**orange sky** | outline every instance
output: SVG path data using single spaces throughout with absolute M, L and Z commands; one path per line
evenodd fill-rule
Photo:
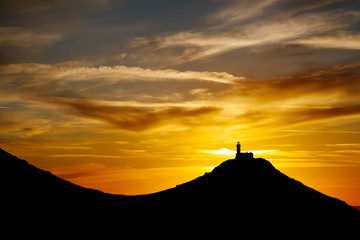
M 74 183 L 112 193 L 129 194 L 143 194 L 166 189 L 204 174 L 223 161 L 234 157 L 235 143 L 241 140 L 243 151 L 253 151 L 255 156 L 267 159 L 282 172 L 325 194 L 339 198 L 352 205 L 360 205 L 360 46 L 358 2 L 329 0 L 295 2 L 274 0 L 244 1 L 181 1 L 175 2 L 110 1 L 62 1 L 56 4 L 46 1 L 4 1 L 0 30 L 0 147 L 9 152 Z

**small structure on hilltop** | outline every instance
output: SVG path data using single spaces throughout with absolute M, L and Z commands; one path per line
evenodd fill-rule
M 237 149 L 236 158 L 234 159 L 239 160 L 246 160 L 253 159 L 253 153 L 251 152 L 241 152 L 241 146 L 239 142 L 237 142 L 236 149 Z

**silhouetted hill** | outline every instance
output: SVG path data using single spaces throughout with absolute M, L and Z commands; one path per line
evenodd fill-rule
M 354 208 L 339 200 L 325 195 L 304 185 L 300 182 L 288 177 L 273 167 L 271 163 L 260 158 L 248 160 L 227 160 L 214 169 L 211 173 L 207 173 L 203 176 L 168 190 L 143 197 L 152 199 L 152 209 L 157 208 L 156 212 L 164 214 L 163 218 L 168 219 L 172 216 L 177 216 L 181 219 L 191 216 L 196 216 L 193 223 L 201 222 L 214 228 L 239 228 L 244 227 L 247 231 L 262 235 L 264 230 L 268 234 L 278 231 L 289 234 L 290 239 L 299 236 L 303 236 L 310 232 L 319 236 L 324 236 L 347 232 L 355 232 L 360 233 L 360 214 Z
M 201 233 L 202 237 L 244 236 L 248 235 L 255 236 L 282 237 L 292 239 L 339 236 L 348 239 L 359 237 L 360 212 L 338 199 L 332 198 L 306 186 L 299 182 L 286 176 L 273 167 L 271 163 L 263 159 L 229 160 L 224 162 L 210 172 L 189 182 L 181 184 L 171 189 L 151 194 L 135 196 L 128 196 L 107 194 L 96 190 L 84 188 L 61 179 L 48 172 L 39 169 L 11 155 L 0 149 L 0 164 L 2 171 L 0 182 L 3 208 L 12 209 L 34 209 L 49 212 L 48 217 L 54 214 L 72 219 L 78 219 L 97 228 L 107 226 L 123 231 L 130 229 L 143 229 L 134 233 L 144 233 L 144 229 L 166 229 L 170 231 L 175 231 L 179 234 L 190 233 Z
M 35 167 L 1 149 L 0 150 L 0 165 L 1 169 L 0 180 L 0 185 L 2 196 L 1 203 L 9 207 L 15 207 L 16 209 L 27 208 L 35 208 L 39 209 L 52 208 L 92 208 L 105 207 L 110 202 L 124 197 L 125 196 L 107 194 L 100 191 L 81 187 L 70 182 L 59 178 L 48 172 Z

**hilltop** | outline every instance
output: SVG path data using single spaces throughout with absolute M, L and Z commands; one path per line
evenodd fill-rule
M 227 160 L 205 175 L 171 189 L 143 197 L 153 200 L 152 207 L 157 208 L 157 212 L 163 213 L 165 218 L 175 215 L 184 217 L 194 215 L 198 216 L 195 222 L 206 222 L 209 226 L 244 227 L 249 231 L 256 231 L 260 226 L 262 230 L 273 231 L 281 226 L 282 231 L 288 233 L 295 231 L 318 233 L 320 235 L 333 231 L 336 233 L 345 229 L 360 230 L 355 222 L 360 223 L 360 213 L 352 207 L 338 199 L 330 197 L 304 185 L 300 182 L 288 177 L 273 167 L 269 161 L 259 158 L 244 160 Z
M 101 224 L 116 216 L 116 226 L 161 226 L 170 229 L 184 227 L 185 220 L 187 228 L 195 232 L 198 227 L 205 227 L 212 230 L 214 234 L 230 235 L 240 231 L 257 235 L 268 234 L 275 234 L 279 231 L 286 236 L 304 236 L 311 233 L 317 236 L 352 235 L 356 236 L 359 232 L 360 212 L 338 199 L 327 196 L 283 174 L 272 166 L 270 162 L 262 158 L 237 159 L 227 160 L 216 167 L 209 173 L 170 189 L 151 194 L 134 196 L 114 195 L 91 189 L 84 188 L 57 177 L 49 172 L 39 169 L 20 159 L 0 149 L 0 163 L 2 170 L 0 177 L 0 184 L 2 195 L 2 209 L 34 209 L 38 211 L 49 212 L 70 216 L 75 215 L 81 212 L 81 220 L 88 221 L 87 216 L 101 213 L 102 220 L 94 220 Z

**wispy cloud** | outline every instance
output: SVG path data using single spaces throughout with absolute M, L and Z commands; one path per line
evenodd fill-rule
M 230 1 L 221 9 L 210 16 L 209 19 L 211 21 L 219 21 L 223 23 L 223 25 L 228 25 L 243 22 L 250 19 L 253 20 L 260 16 L 265 17 L 280 15 L 287 16 L 289 17 L 293 15 L 298 14 L 307 10 L 314 9 L 328 5 L 342 0 L 327 0 L 305 1 L 286 1 L 286 2 L 279 0 L 255 0 L 253 1 Z
M 189 125 L 203 125 L 205 120 L 200 117 L 214 113 L 218 112 L 222 109 L 215 107 L 203 107 L 193 108 L 169 107 L 161 109 L 157 109 L 146 107 L 142 107 L 110 106 L 99 104 L 94 101 L 78 99 L 63 99 L 57 98 L 51 100 L 51 103 L 59 106 L 68 108 L 71 113 L 83 117 L 99 120 L 112 125 L 120 129 L 135 131 L 143 131 L 157 126 L 166 124 L 177 123 Z
M 278 1 L 276 0 L 260 0 L 258 1 L 231 1 L 224 7 L 220 10 L 216 12 L 209 17 L 209 21 L 219 21 L 226 25 L 234 23 L 251 18 L 255 17 L 262 13 L 264 9 L 273 3 Z
M 298 40 L 293 43 L 300 44 L 310 47 L 317 48 L 326 48 L 347 49 L 360 50 L 360 34 L 352 34 L 348 32 L 340 32 L 334 35 L 318 36 L 316 36 Z
M 27 79 L 45 79 L 69 81 L 74 82 L 78 81 L 101 80 L 107 82 L 111 81 L 111 82 L 132 80 L 145 81 L 167 81 L 171 80 L 186 81 L 194 80 L 201 81 L 209 81 L 227 84 L 232 84 L 236 81 L 242 80 L 244 78 L 235 76 L 225 72 L 211 72 L 189 71 L 179 71 L 171 69 L 158 70 L 146 69 L 138 67 L 116 66 L 103 66 L 95 67 L 87 66 L 83 63 L 79 62 L 69 62 L 65 63 L 50 65 L 52 64 L 38 64 L 34 63 L 24 64 L 11 64 L 0 66 L 0 74 L 15 76 L 26 76 Z
M 62 39 L 62 35 L 58 33 L 45 33 L 37 32 L 23 28 L 17 27 L 0 27 L 0 46 L 4 46 L 19 47 L 21 48 L 26 47 L 41 47 L 52 44 Z
M 154 36 L 152 37 L 142 37 L 133 40 L 130 45 L 139 48 L 151 48 L 153 52 L 160 54 L 162 49 L 183 48 L 181 55 L 176 57 L 175 61 L 182 63 L 226 53 L 226 52 L 241 48 L 255 47 L 274 44 L 290 44 L 298 39 L 303 39 L 310 36 L 322 34 L 348 26 L 354 23 L 357 15 L 355 12 L 349 11 L 337 13 L 335 12 L 311 13 L 307 13 L 291 16 L 285 16 L 281 15 L 261 21 L 257 21 L 239 26 L 233 26 L 225 30 L 219 30 L 210 28 L 208 29 L 185 31 Z M 270 1 L 263 1 L 265 5 Z

